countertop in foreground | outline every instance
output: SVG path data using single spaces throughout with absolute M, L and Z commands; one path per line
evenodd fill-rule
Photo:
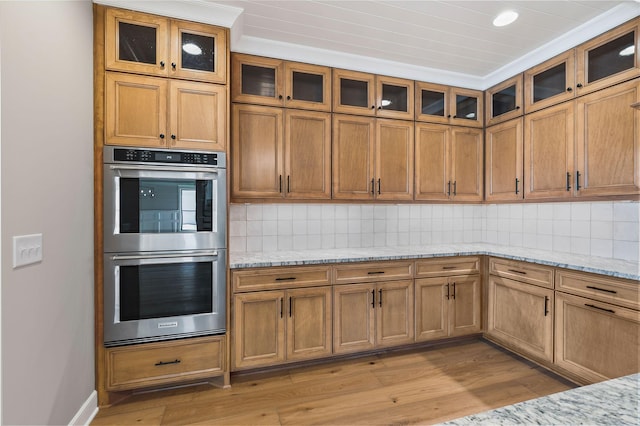
M 446 425 L 524 425 L 533 424 L 542 425 L 640 425 L 640 374 L 633 375 L 594 384 L 507 406 L 497 409 L 465 417 L 444 423 Z
M 640 263 L 621 260 L 546 251 L 534 249 L 505 247 L 491 244 L 447 244 L 441 245 L 396 247 L 347 248 L 339 249 L 235 253 L 230 253 L 230 269 L 236 269 L 258 267 L 289 266 L 371 261 L 395 260 L 470 255 L 487 255 L 594 273 L 627 279 L 640 280 Z

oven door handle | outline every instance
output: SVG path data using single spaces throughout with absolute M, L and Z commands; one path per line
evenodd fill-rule
M 128 260 L 141 260 L 154 259 L 165 258 L 163 259 L 172 258 L 197 257 L 218 257 L 218 251 L 199 251 L 195 252 L 189 251 L 191 252 L 178 252 L 156 253 L 149 254 L 131 255 L 114 255 L 110 258 L 115 261 Z
M 180 167 L 162 166 L 140 165 L 127 165 L 113 164 L 108 166 L 112 170 L 120 170 L 143 171 L 149 171 L 153 172 L 157 171 L 164 172 L 183 172 L 204 173 L 217 174 L 218 172 L 217 168 L 189 167 Z

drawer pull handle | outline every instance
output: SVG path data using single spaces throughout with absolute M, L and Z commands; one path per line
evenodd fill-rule
M 456 266 L 443 266 L 442 269 L 445 270 L 452 270 L 456 269 Z
M 176 364 L 182 363 L 180 359 L 176 359 L 172 361 L 166 361 L 168 362 L 161 361 L 156 363 L 155 366 L 160 366 Z
M 450 298 L 450 285 L 448 282 L 447 286 L 447 290 L 446 299 L 449 300 Z
M 274 280 L 276 281 L 289 281 L 296 280 L 296 277 L 279 277 Z
M 375 308 L 375 289 L 373 289 L 372 292 L 372 308 Z
M 382 294 L 383 290 L 381 289 L 379 289 L 379 306 L 382 307 Z
M 607 312 L 615 314 L 615 311 L 610 309 L 603 308 L 590 304 L 585 304 L 585 306 L 592 308 L 593 308 Z
M 591 289 L 599 291 L 613 294 L 617 294 L 617 291 L 605 289 L 593 286 L 586 286 L 587 289 Z
M 508 269 L 509 272 L 515 273 L 523 275 L 524 275 L 528 274 L 526 272 L 513 269 Z
M 370 271 L 369 270 L 368 275 L 374 275 L 383 274 L 386 272 L 384 271 Z
M 548 314 L 549 313 L 548 308 L 549 297 L 547 296 L 545 296 L 544 311 L 544 316 L 546 317 Z
M 456 284 L 457 283 L 453 282 L 453 290 L 452 297 L 454 301 L 456 297 Z

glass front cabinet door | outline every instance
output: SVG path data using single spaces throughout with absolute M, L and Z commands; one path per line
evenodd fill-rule
M 376 112 L 375 83 L 375 77 L 373 74 L 344 70 L 339 70 L 335 69 L 333 73 L 333 111 L 339 113 L 375 116 Z
M 379 117 L 405 119 L 413 120 L 414 116 L 414 103 L 413 99 L 414 93 L 414 86 L 413 81 L 399 78 L 380 76 L 376 76 L 376 115 Z
M 576 83 L 578 94 L 584 94 L 607 87 L 640 75 L 640 62 L 638 51 L 640 44 L 640 17 L 576 47 L 577 74 Z
M 105 41 L 106 69 L 160 76 L 164 76 L 224 84 L 226 80 L 227 56 L 227 30 L 223 28 L 190 22 L 169 19 L 162 17 L 125 10 L 109 8 L 106 12 L 106 37 Z
M 426 122 L 459 125 L 469 127 L 483 127 L 483 95 L 481 91 L 467 89 L 429 83 L 420 82 L 416 82 L 415 98 L 416 110 L 415 117 L 417 121 L 422 121 Z
M 523 115 L 522 100 L 522 83 L 523 79 L 521 74 L 520 74 L 494 86 L 486 91 L 486 95 L 485 100 L 487 108 L 487 127 Z
M 573 98 L 575 93 L 574 91 L 575 81 L 575 59 L 574 50 L 570 50 L 526 71 L 524 75 L 524 86 L 525 112 L 527 113 L 539 110 Z

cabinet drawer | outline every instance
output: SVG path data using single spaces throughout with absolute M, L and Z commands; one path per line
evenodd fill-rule
M 165 342 L 144 344 L 106 349 L 107 373 L 107 390 L 115 391 L 132 389 L 206 378 L 221 375 L 224 371 L 224 358 L 225 336 L 197 338 Z
M 334 284 L 365 282 L 386 281 L 410 278 L 413 278 L 413 261 L 406 262 L 372 262 L 356 264 L 346 264 L 333 267 Z
M 465 274 L 474 274 L 479 273 L 479 257 L 448 257 L 446 258 L 442 258 L 416 261 L 416 277 L 426 277 L 447 276 Z
M 553 268 L 529 263 L 502 259 L 491 258 L 489 265 L 489 274 L 508 278 L 522 282 L 536 285 L 552 289 L 554 285 L 554 277 Z
M 317 267 L 292 267 L 256 268 L 232 271 L 233 292 L 240 292 L 297 287 L 321 286 L 330 284 L 330 268 L 325 266 Z
M 599 275 L 563 270 L 557 270 L 555 279 L 556 281 L 556 289 L 565 292 L 631 308 L 636 310 L 640 309 L 640 285 L 637 281 L 614 278 Z

